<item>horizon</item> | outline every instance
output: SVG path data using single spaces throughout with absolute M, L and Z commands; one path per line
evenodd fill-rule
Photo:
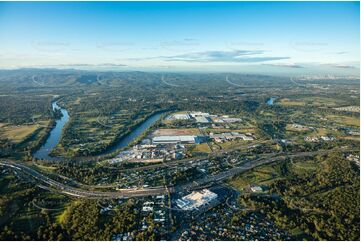
M 332 75 L 359 76 L 359 2 L 100 2 L 1 2 L 0 7 L 0 32 L 7 33 L 0 41 L 0 69 L 43 68 L 69 69 L 98 71 L 192 72 L 230 72 L 248 74 L 277 75 Z
M 296 78 L 335 79 L 343 79 L 343 78 L 355 80 L 360 80 L 360 75 L 344 74 L 316 73 L 311 74 L 307 73 L 297 75 L 295 74 L 287 74 L 279 72 L 272 73 L 254 72 L 247 72 L 225 71 L 208 71 L 186 70 L 145 70 L 141 69 L 137 70 L 128 69 L 120 70 L 102 69 L 68 68 L 46 67 L 22 67 L 20 68 L 0 68 L 0 72 L 15 72 L 19 71 L 42 72 L 51 72 L 53 71 L 75 73 L 81 73 L 81 72 L 93 74 L 108 73 L 137 73 L 151 74 L 149 73 L 158 74 L 164 74 L 197 75 L 208 75 L 206 74 L 215 75 L 225 75 L 229 74 L 251 76 L 264 76 L 284 78 Z

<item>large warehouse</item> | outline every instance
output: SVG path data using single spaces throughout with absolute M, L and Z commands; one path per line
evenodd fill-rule
M 157 136 L 153 138 L 153 143 L 158 144 L 176 143 L 195 143 L 196 141 L 196 136 L 188 135 L 185 135 L 181 136 Z
M 188 195 L 183 197 L 181 198 L 183 199 L 177 199 L 176 203 L 178 207 L 184 210 L 192 210 L 197 209 L 202 206 L 208 204 L 219 196 L 215 193 L 214 193 L 207 189 L 203 189 L 202 191 L 197 191 L 199 192 L 194 191 Z

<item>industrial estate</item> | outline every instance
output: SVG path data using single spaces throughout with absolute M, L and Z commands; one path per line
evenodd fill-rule
M 360 135 L 359 2 L 187 2 L 0 2 L 0 68 L 0 241 L 329 241 L 360 241 Z

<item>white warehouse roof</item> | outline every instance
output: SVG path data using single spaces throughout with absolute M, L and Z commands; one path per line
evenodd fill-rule
M 196 192 L 195 191 L 188 195 L 183 197 L 182 199 L 178 199 L 176 202 L 179 208 L 183 209 L 184 210 L 193 210 L 198 208 L 208 203 L 217 198 L 218 194 L 214 193 L 207 189 L 203 189 L 202 191 Z
M 182 142 L 191 143 L 195 143 L 195 140 L 196 136 L 190 136 L 184 135 L 186 136 L 157 136 L 153 138 L 153 142 L 156 143 L 175 143 Z
M 195 119 L 197 123 L 209 123 L 209 119 L 207 117 L 201 116 L 200 117 L 196 116 Z
M 190 119 L 190 115 L 188 114 L 174 114 L 173 116 L 175 119 L 182 120 Z

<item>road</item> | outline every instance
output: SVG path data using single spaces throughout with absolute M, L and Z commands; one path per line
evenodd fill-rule
M 225 79 L 226 81 L 226 82 L 234 86 L 241 87 L 243 87 L 241 85 L 231 82 L 228 78 L 228 77 L 227 75 Z
M 182 86 L 178 85 L 166 82 L 163 75 L 162 77 L 161 75 L 161 81 L 165 84 L 172 87 L 180 87 Z
M 30 176 L 39 182 L 40 187 L 56 192 L 76 197 L 82 197 L 92 199 L 110 199 L 119 198 L 142 197 L 152 195 L 164 195 L 168 194 L 167 187 L 159 186 L 161 187 L 156 187 L 137 189 L 121 189 L 114 191 L 104 192 L 106 191 L 94 191 L 77 188 L 58 182 L 27 166 L 13 161 L 5 160 L 1 160 L 0 165 L 10 168 Z M 301 152 L 294 154 L 281 154 L 275 157 L 267 158 L 261 158 L 257 160 L 248 161 L 238 166 L 217 174 L 208 176 L 186 184 L 172 187 L 168 187 L 170 193 L 193 190 L 205 185 L 221 181 L 233 176 L 262 165 L 268 164 L 277 161 L 284 160 L 287 158 L 302 157 L 311 156 L 329 153 L 331 150 L 318 150 L 320 151 L 308 152 Z
M 166 194 L 167 192 L 165 187 L 156 187 L 145 189 L 124 189 L 117 191 L 107 192 L 95 191 L 91 191 L 72 187 L 66 184 L 61 183 L 50 178 L 33 169 L 21 164 L 16 163 L 9 161 L 1 161 L 0 165 L 5 166 L 11 168 L 30 176 L 41 183 L 43 188 L 49 188 L 49 190 L 68 195 L 76 197 L 97 198 L 120 198 L 135 197 L 153 195 Z
M 177 160 L 160 163 L 156 164 L 137 167 L 131 168 L 127 168 L 125 169 L 121 167 L 107 167 L 105 168 L 120 170 L 124 172 L 137 171 L 155 169 L 163 167 L 175 167 L 181 164 L 194 163 L 203 160 L 208 159 L 213 156 L 221 156 L 221 155 L 229 153 L 233 151 L 239 150 L 239 151 L 252 148 L 256 144 L 261 144 L 269 142 L 270 141 L 262 141 L 264 142 L 252 143 L 253 144 L 242 148 L 241 149 L 238 147 L 230 149 L 223 150 L 217 151 L 213 151 L 208 155 L 197 156 L 196 158 L 186 158 L 181 160 Z M 269 154 L 260 154 L 263 155 L 271 155 Z M 275 156 L 275 153 L 270 154 Z

